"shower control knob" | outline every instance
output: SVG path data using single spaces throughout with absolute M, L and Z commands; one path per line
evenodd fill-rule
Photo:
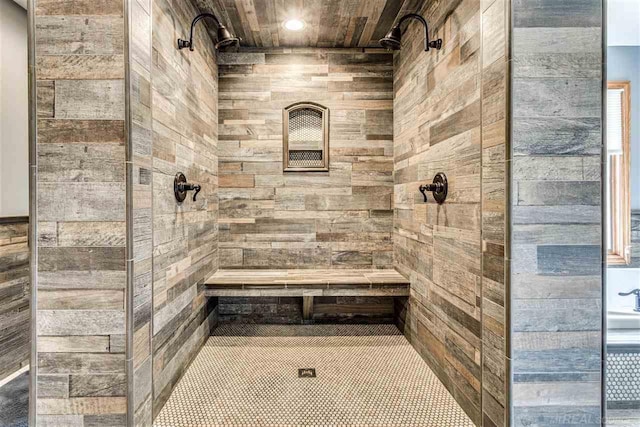
M 185 200 L 188 191 L 194 191 L 193 198 L 194 203 L 197 196 L 201 189 L 200 185 L 188 183 L 186 178 L 183 173 L 180 172 L 176 174 L 174 181 L 174 192 L 177 202 L 181 203 Z
M 432 183 L 420 186 L 419 191 L 423 194 L 425 204 L 428 200 L 426 192 L 432 192 L 433 196 L 435 200 L 438 204 L 442 204 L 446 199 L 448 191 L 448 184 L 446 176 L 444 173 L 441 172 L 436 174 L 434 178 Z

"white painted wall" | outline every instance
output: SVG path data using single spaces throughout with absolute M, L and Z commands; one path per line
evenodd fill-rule
M 614 311 L 631 311 L 635 306 L 635 300 L 634 296 L 619 296 L 618 293 L 622 292 L 626 293 L 636 288 L 640 287 L 640 269 L 636 268 L 609 268 L 607 271 L 607 309 L 609 312 Z
M 610 46 L 636 46 L 640 45 L 640 0 L 608 0 L 607 5 L 607 44 Z
M 27 13 L 18 3 L 11 0 L 0 0 L 0 217 L 28 215 L 28 79 L 27 56 Z

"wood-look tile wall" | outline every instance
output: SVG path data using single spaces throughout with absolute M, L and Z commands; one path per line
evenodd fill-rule
M 152 312 L 153 237 L 152 210 L 152 151 L 153 147 L 151 79 L 152 63 L 151 45 L 152 29 L 152 4 L 150 0 L 129 0 L 127 4 L 129 20 L 128 37 L 129 111 L 128 122 L 127 171 L 128 228 L 127 233 L 129 284 L 131 291 L 128 295 L 128 312 L 131 317 L 127 325 L 128 350 L 127 355 L 127 371 L 129 376 L 128 411 L 128 424 L 138 426 L 151 426 L 152 418 L 152 355 L 151 348 Z
M 37 377 L 37 399 L 35 403 L 38 425 L 62 426 L 105 425 L 125 425 L 127 409 L 127 385 L 125 353 L 126 221 L 125 122 L 125 41 L 124 2 L 120 0 L 62 2 L 54 0 L 35 0 L 35 71 L 37 82 L 37 159 L 38 295 L 36 319 L 37 337 L 37 359 L 32 366 Z
M 246 50 L 241 53 L 222 54 L 219 61 L 220 185 L 220 267 L 225 268 L 390 268 L 392 261 L 392 223 L 391 196 L 393 189 L 393 110 L 392 55 L 379 50 L 368 52 L 355 49 L 294 49 Z M 298 101 L 312 101 L 330 108 L 330 172 L 283 173 L 282 109 Z
M 507 380 L 505 301 L 506 178 L 508 93 L 508 0 L 454 0 L 441 2 L 424 2 L 420 11 L 428 20 L 434 37 L 444 38 L 442 51 L 423 52 L 423 30 L 417 25 L 408 27 L 401 51 L 395 55 L 394 87 L 394 165 L 395 175 L 394 198 L 394 265 L 411 279 L 411 296 L 407 303 L 397 300 L 398 322 L 408 338 L 477 425 L 506 426 Z M 436 172 L 445 172 L 449 180 L 449 194 L 446 203 L 440 206 L 431 198 L 425 204 L 418 185 L 431 182 Z
M 204 299 L 202 282 L 217 269 L 217 75 L 213 45 L 203 25 L 196 32 L 197 51 L 177 51 L 174 39 L 187 34 L 197 10 L 190 2 L 170 2 L 163 0 L 109 0 L 100 2 L 36 0 L 36 60 L 38 127 L 38 300 L 37 423 L 51 425 L 149 425 L 216 321 L 215 300 Z M 204 187 L 196 200 L 177 205 L 173 193 L 173 178 L 179 170 Z
M 601 351 L 602 283 L 601 185 L 602 113 L 602 0 L 536 1 L 534 9 L 527 0 L 513 0 L 513 95 L 512 236 L 511 262 L 512 292 L 512 314 L 513 426 L 523 426 L 535 424 L 555 426 L 573 422 L 585 426 L 600 426 L 601 406 L 601 368 L 603 363 Z
M 216 60 L 213 44 L 202 24 L 196 29 L 194 39 L 195 51 L 175 49 L 177 37 L 187 37 L 191 22 L 198 12 L 190 1 L 153 0 L 152 8 L 153 24 L 151 90 L 153 125 L 152 175 L 153 243 L 153 335 L 152 341 L 153 363 L 153 415 L 157 414 L 186 368 L 203 344 L 216 320 L 215 299 L 207 300 L 203 294 L 203 280 L 217 270 L 217 213 L 218 209 L 217 188 L 217 125 L 218 121 Z M 173 190 L 174 175 L 182 171 L 190 182 L 201 184 L 202 189 L 194 203 L 191 192 L 181 205 L 177 204 Z
M 507 208 L 510 193 L 507 172 L 510 162 L 510 141 L 509 134 L 510 102 L 509 93 L 510 63 L 509 40 L 511 33 L 510 0 L 481 0 L 482 101 L 482 170 L 481 174 L 482 258 L 482 293 L 482 425 L 486 427 L 500 427 L 510 425 L 509 367 L 508 349 L 510 337 L 508 311 L 509 280 L 507 268 L 507 253 L 509 234 Z
M 480 0 L 446 1 L 430 8 L 430 3 L 425 3 L 422 12 L 430 23 L 435 37 L 442 37 L 444 42 L 442 51 L 423 52 L 422 28 L 410 26 L 403 40 L 403 49 L 395 56 L 394 92 L 394 131 L 395 183 L 394 260 L 397 268 L 411 279 L 411 294 L 402 325 L 408 338 L 476 424 L 481 425 L 481 341 L 482 337 L 481 310 L 482 257 L 481 244 L 481 99 Z M 440 207 L 432 198 L 425 204 L 417 186 L 431 181 L 435 173 L 443 171 L 449 179 L 449 193 L 446 203 Z
M 304 324 L 302 298 L 298 297 L 219 297 L 219 323 L 278 324 Z M 313 322 L 317 324 L 353 323 L 361 324 L 368 323 L 386 324 L 393 323 L 394 315 L 394 305 L 392 297 L 343 296 L 338 297 L 333 296 L 329 297 L 314 297 Z
M 0 381 L 29 363 L 30 349 L 30 290 L 29 267 L 28 220 L 17 222 L 0 222 Z

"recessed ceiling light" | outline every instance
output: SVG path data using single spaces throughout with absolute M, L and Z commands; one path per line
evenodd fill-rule
M 286 29 L 292 31 L 298 31 L 302 30 L 305 26 L 305 22 L 303 20 L 297 19 L 289 19 L 285 21 L 284 20 L 283 27 Z

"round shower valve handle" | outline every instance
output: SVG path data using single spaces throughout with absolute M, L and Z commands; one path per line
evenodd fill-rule
M 425 204 L 428 200 L 426 192 L 432 192 L 434 199 L 438 204 L 442 204 L 446 199 L 448 191 L 448 184 L 447 179 L 445 173 L 440 172 L 435 175 L 432 183 L 424 185 L 419 187 L 419 191 L 423 194 Z
M 194 203 L 197 196 L 201 189 L 200 185 L 188 183 L 185 175 L 181 172 L 176 174 L 174 181 L 174 192 L 177 202 L 182 203 L 186 198 L 188 191 L 194 191 L 193 198 Z

